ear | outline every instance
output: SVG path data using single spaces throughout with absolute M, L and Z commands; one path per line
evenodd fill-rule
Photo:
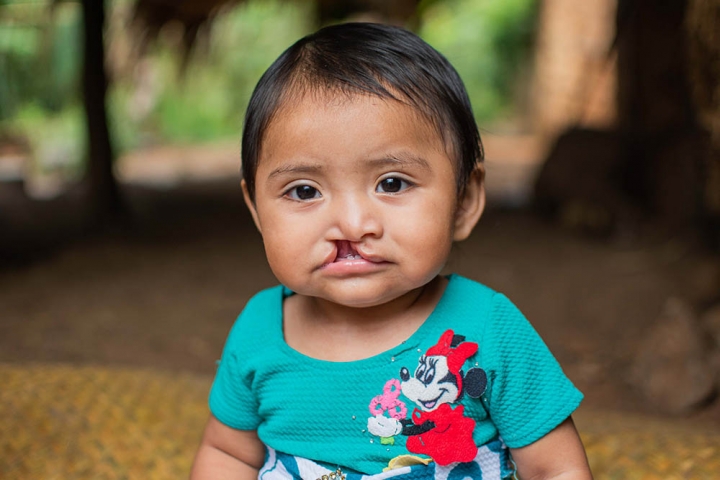
M 487 385 L 487 376 L 484 370 L 480 368 L 471 368 L 464 377 L 463 382 L 463 388 L 469 397 L 474 398 L 478 398 L 485 392 Z
M 483 163 L 479 163 L 473 171 L 466 186 L 464 194 L 459 203 L 455 217 L 453 241 L 461 241 L 466 239 L 472 231 L 483 213 L 485 205 L 485 190 L 484 185 L 485 169 Z
M 256 207 L 252 199 L 249 194 L 247 186 L 245 179 L 241 180 L 241 185 L 243 193 L 244 200 L 252 216 L 255 226 L 262 235 L 262 230 L 257 211 Z

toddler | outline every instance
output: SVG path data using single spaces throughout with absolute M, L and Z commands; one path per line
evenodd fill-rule
M 302 39 L 285 51 L 260 79 L 247 110 L 242 141 L 243 193 L 263 241 L 269 265 L 281 285 L 261 292 L 250 300 L 229 334 L 209 398 L 211 414 L 192 471 L 192 479 L 442 479 L 561 478 L 585 479 L 591 477 L 582 445 L 570 416 L 583 399 L 526 319 L 506 297 L 474 281 L 456 275 L 440 276 L 454 242 L 468 238 L 485 205 L 481 142 L 463 83 L 447 60 L 415 35 L 397 27 L 358 23 L 327 27 Z

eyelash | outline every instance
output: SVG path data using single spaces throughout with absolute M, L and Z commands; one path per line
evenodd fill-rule
M 304 202 L 313 200 L 322 196 L 317 188 L 310 185 L 304 184 L 295 185 L 290 188 L 283 193 L 283 196 L 295 201 Z M 302 188 L 312 189 L 314 195 L 310 198 L 301 198 L 297 195 L 298 189 Z
M 397 175 L 391 175 L 381 179 L 375 187 L 375 192 L 387 195 L 395 195 L 400 193 L 409 188 L 414 187 L 413 183 Z M 283 196 L 295 201 L 304 202 L 310 201 L 322 197 L 322 195 L 317 188 L 307 184 L 298 184 L 300 185 L 295 185 L 288 189 L 283 193 Z M 394 180 L 399 182 L 399 189 L 396 191 L 380 191 L 382 184 L 389 180 Z M 312 192 L 305 191 L 308 193 L 312 193 L 314 196 L 307 198 L 301 198 L 298 194 L 298 190 L 303 189 L 312 190 Z
M 385 194 L 392 195 L 400 193 L 405 190 L 414 186 L 413 183 L 399 176 L 395 175 L 391 175 L 381 179 L 378 183 L 375 189 L 376 192 Z M 398 191 L 390 192 L 379 192 L 378 190 L 381 186 L 383 182 L 388 180 L 396 180 L 400 182 L 400 188 Z

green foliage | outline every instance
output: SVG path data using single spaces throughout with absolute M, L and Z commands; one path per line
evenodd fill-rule
M 76 178 L 80 176 L 84 165 L 86 137 L 84 114 L 79 104 L 69 105 L 57 112 L 50 112 L 43 106 L 33 103 L 27 103 L 20 108 L 14 118 L 14 127 L 25 134 L 33 148 L 33 162 L 32 167 L 35 173 L 39 174 L 52 173 L 61 173 L 67 178 Z
M 218 20 L 214 25 L 211 58 L 212 63 L 218 66 L 221 71 L 227 72 L 230 90 L 234 93 L 231 97 L 233 110 L 242 115 L 255 85 L 262 74 L 277 57 L 292 43 L 312 30 L 314 26 L 310 6 L 305 4 L 281 2 L 277 0 L 269 1 L 256 1 L 247 2 L 241 9 Z
M 80 14 L 76 4 L 58 4 L 51 13 L 48 1 L 32 2 L 6 2 L 0 13 L 0 78 L 4 78 L 0 85 L 0 121 L 11 119 L 26 103 L 33 103 L 50 112 L 57 112 L 77 101 L 79 96 L 77 90 L 80 59 L 80 40 L 79 36 Z
M 81 13 L 78 4 L 59 3 L 51 10 L 49 0 L 24 1 L 5 1 L 0 6 L 0 101 L 0 134 L 3 130 L 25 136 L 33 150 L 33 160 L 31 168 L 36 174 L 60 173 L 67 178 L 73 178 L 80 174 L 85 146 L 84 118 L 80 106 L 79 82 L 81 53 L 80 42 Z
M 466 85 L 477 119 L 484 122 L 511 113 L 518 76 L 528 59 L 534 36 L 537 5 L 537 0 L 435 0 L 424 5 L 424 20 L 420 35 L 449 59 L 457 69 Z
M 294 2 L 251 0 L 218 16 L 212 24 L 207 41 L 202 40 L 189 59 L 186 70 L 181 70 L 181 53 L 172 45 L 160 40 L 143 61 L 154 76 L 150 111 L 137 112 L 138 80 L 131 68 L 125 71 L 110 69 L 113 76 L 108 98 L 108 110 L 111 133 L 117 153 L 149 143 L 185 143 L 210 141 L 239 135 L 245 108 L 253 87 L 262 73 L 284 48 L 311 29 L 311 5 Z M 73 2 L 60 2 L 51 10 L 49 0 L 10 2 L 0 0 L 0 97 L 0 129 L 22 134 L 29 140 L 34 152 L 35 170 L 41 172 L 61 170 L 73 176 L 82 169 L 86 137 L 80 90 L 82 17 L 79 5 Z M 112 21 L 116 8 L 128 10 L 133 2 L 126 0 L 108 2 L 108 20 Z M 128 43 L 132 38 L 107 38 L 108 45 L 117 40 Z M 113 29 L 121 36 L 131 34 L 131 29 Z
M 203 142 L 225 137 L 239 137 L 246 104 L 259 77 L 275 58 L 289 45 L 311 30 L 311 13 L 308 5 L 290 2 L 252 0 L 217 17 L 212 25 L 207 45 L 200 44 L 192 54 L 185 71 L 179 69 L 179 55 L 161 43 L 151 57 L 152 67 L 159 76 L 160 87 L 154 108 L 138 125 L 136 134 L 126 131 L 121 147 L 129 148 L 147 140 L 178 142 Z M 131 111 L 115 111 L 122 106 L 115 101 L 113 115 L 115 125 L 130 122 Z M 129 98 L 132 84 L 126 81 L 115 86 L 122 92 L 116 96 Z

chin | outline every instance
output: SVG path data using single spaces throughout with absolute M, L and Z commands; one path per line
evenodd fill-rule
M 349 308 L 371 308 L 380 306 L 394 301 L 421 287 L 425 284 L 421 280 L 411 281 L 397 277 L 390 279 L 381 279 L 376 278 L 358 278 L 332 281 L 328 282 L 293 282 L 287 278 L 287 283 L 280 281 L 285 285 L 298 294 L 319 299 Z
M 318 295 L 328 301 L 351 308 L 370 308 L 380 306 L 391 302 L 405 295 L 414 289 L 407 290 L 403 289 L 398 290 L 387 288 L 365 288 L 359 287 L 353 288 L 351 287 L 346 290 L 337 292 L 330 292 L 326 295 Z
M 389 303 L 394 299 L 390 299 L 386 301 L 385 300 L 379 301 L 379 300 L 364 302 L 357 302 L 353 304 L 348 304 L 347 307 L 361 309 L 366 309 L 378 307 Z
M 374 295 L 367 296 L 357 295 L 331 295 L 327 296 L 321 296 L 327 301 L 350 308 L 370 308 L 379 306 L 393 300 L 395 298 L 379 298 Z

